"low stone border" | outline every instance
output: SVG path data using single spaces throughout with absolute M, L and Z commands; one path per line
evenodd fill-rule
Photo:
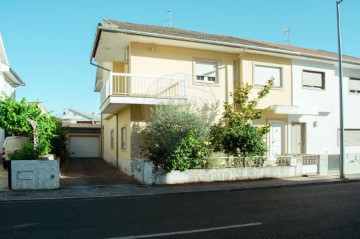
M 25 190 L 48 189 L 56 189 L 60 187 L 59 166 L 59 160 L 37 159 L 39 160 L 11 160 L 11 190 Z

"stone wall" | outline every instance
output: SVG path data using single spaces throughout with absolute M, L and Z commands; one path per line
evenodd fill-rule
M 53 189 L 59 188 L 60 184 L 59 171 L 59 160 L 52 160 L 41 159 L 37 160 L 11 160 L 11 189 L 14 190 Z
M 153 184 L 157 185 L 174 184 L 194 183 L 203 182 L 229 181 L 269 178 L 284 178 L 288 177 L 301 176 L 301 171 L 297 170 L 297 166 L 281 166 L 265 167 L 231 168 L 209 169 L 191 169 L 183 172 L 177 171 L 173 171 L 169 173 L 162 171 L 154 171 L 152 162 L 150 160 L 134 159 L 134 172 L 133 176 L 139 181 L 145 184 Z

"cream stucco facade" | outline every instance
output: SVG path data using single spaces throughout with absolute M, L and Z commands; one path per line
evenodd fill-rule
M 184 102 L 199 106 L 205 103 L 220 102 L 218 118 L 221 117 L 224 102 L 231 102 L 231 93 L 236 85 L 250 84 L 254 87 L 250 97 L 256 97 L 258 92 L 270 77 L 274 77 L 275 83 L 269 94 L 259 102 L 258 109 L 263 111 L 262 118 L 252 123 L 256 125 L 270 125 L 270 132 L 266 139 L 269 151 L 268 155 L 270 159 L 276 159 L 277 155 L 292 153 L 300 154 L 311 153 L 338 153 L 338 147 L 335 140 L 339 114 L 337 102 L 333 96 L 338 90 L 335 80 L 337 72 L 333 57 L 323 52 L 285 46 L 255 42 L 251 45 L 245 46 L 232 37 L 200 35 L 191 32 L 143 25 L 139 28 L 135 25 L 119 23 L 119 28 L 105 24 L 110 30 L 98 29 L 95 41 L 92 58 L 98 61 L 98 68 L 95 89 L 101 96 L 100 108 L 102 112 L 103 138 L 103 158 L 129 175 L 132 173 L 131 159 L 141 157 L 141 146 L 142 138 L 139 131 L 144 124 L 144 120 L 154 105 L 171 103 Z M 321 72 L 326 89 L 310 89 L 304 82 L 304 71 L 310 74 Z M 344 77 L 348 82 L 351 77 L 360 78 L 360 63 L 347 63 Z M 360 129 L 360 119 L 346 109 L 347 114 L 352 116 L 346 119 L 346 123 L 353 129 Z M 356 113 L 359 94 L 347 94 L 345 101 Z M 331 126 L 331 139 L 327 140 L 325 134 Z M 193 36 L 189 39 L 180 34 Z M 206 68 L 207 74 L 199 73 Z M 223 42 L 213 40 L 221 37 Z M 310 82 L 319 79 L 306 79 Z M 129 31 L 130 27 L 138 30 Z

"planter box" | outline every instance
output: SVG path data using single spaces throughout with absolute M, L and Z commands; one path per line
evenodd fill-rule
M 52 189 L 56 189 L 60 187 L 59 166 L 59 160 L 37 159 L 39 160 L 11 160 L 11 190 L 21 190 Z

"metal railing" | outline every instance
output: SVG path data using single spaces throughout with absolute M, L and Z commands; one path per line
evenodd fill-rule
M 110 78 L 103 87 L 101 91 L 101 105 L 109 96 L 136 97 L 146 97 L 166 99 L 181 99 L 185 98 L 185 85 L 186 79 L 182 76 L 165 76 L 161 77 L 145 76 L 129 74 L 121 73 L 110 73 Z

